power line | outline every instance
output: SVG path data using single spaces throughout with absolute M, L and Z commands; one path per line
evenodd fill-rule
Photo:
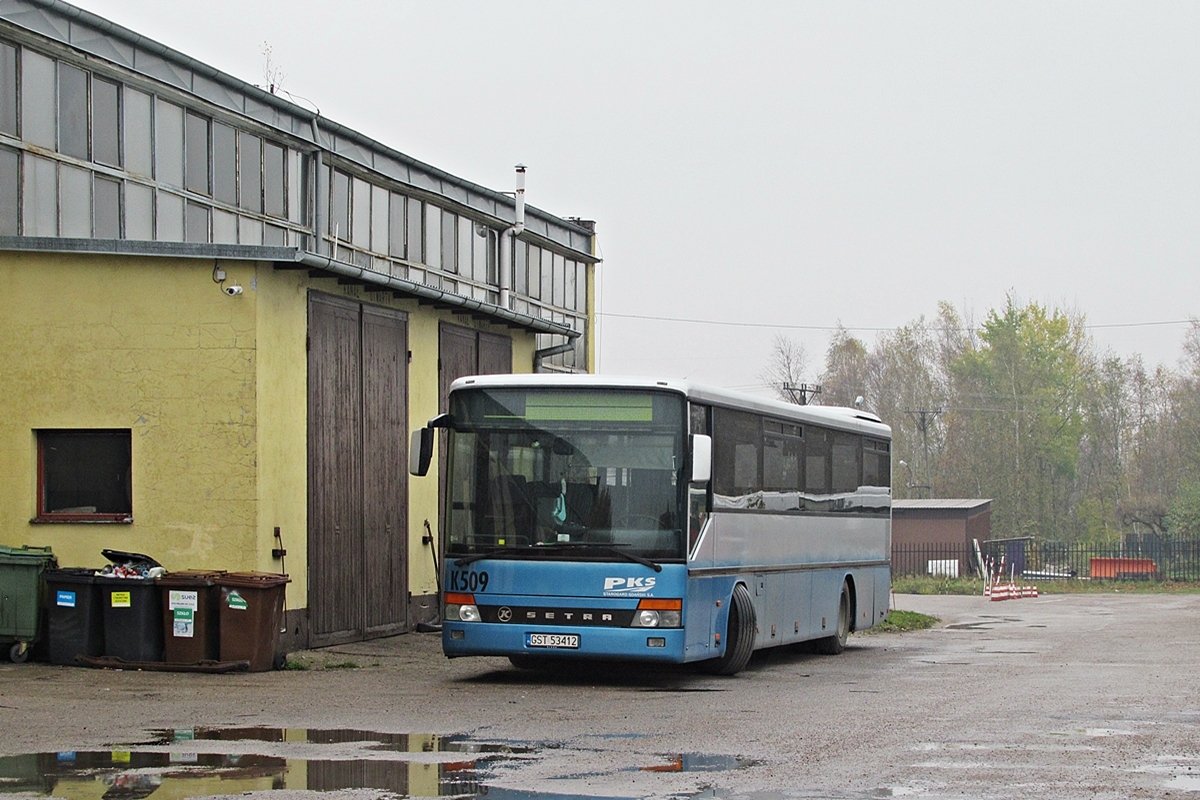
M 783 324 L 669 317 L 649 315 L 627 314 L 611 312 L 599 312 L 597 316 L 626 319 L 733 327 L 818 331 L 828 332 L 840 330 L 874 332 L 890 332 L 904 326 L 886 327 L 839 326 Z M 1084 324 L 1085 329 L 1099 329 L 1185 325 L 1192 324 L 1197 320 L 1191 319 L 1171 320 L 1122 323 Z M 980 331 L 982 327 L 946 329 L 940 326 L 930 326 L 931 331 L 954 330 L 959 332 Z

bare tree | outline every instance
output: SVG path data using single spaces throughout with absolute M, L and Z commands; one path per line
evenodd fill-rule
M 804 345 L 784 335 L 780 334 L 775 336 L 767 366 L 759 375 L 761 381 L 775 390 L 781 400 L 803 405 L 803 396 L 800 389 L 804 382 L 804 374 L 807 368 L 808 358 Z

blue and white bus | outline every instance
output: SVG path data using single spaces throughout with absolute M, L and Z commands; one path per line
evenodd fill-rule
M 795 405 L 681 381 L 584 375 L 498 375 L 461 378 L 451 386 L 448 411 L 414 434 L 409 470 L 418 476 L 428 473 L 436 429 L 445 429 L 448 439 L 443 526 L 443 646 L 446 656 L 499 655 L 522 668 L 561 658 L 697 662 L 722 675 L 744 669 L 753 650 L 810 641 L 820 653 L 841 653 L 850 631 L 868 628 L 886 615 L 890 586 L 890 428 L 872 414 L 857 409 Z

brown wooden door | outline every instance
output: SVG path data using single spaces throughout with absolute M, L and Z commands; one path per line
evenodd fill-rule
M 363 383 L 363 453 L 364 517 L 365 636 L 369 638 L 397 633 L 407 629 L 408 593 L 407 536 L 407 430 L 407 331 L 405 318 L 397 312 L 364 305 L 362 321 Z
M 407 343 L 405 314 L 313 292 L 309 302 L 308 405 L 308 531 L 310 644 L 319 646 L 396 633 L 407 629 Z

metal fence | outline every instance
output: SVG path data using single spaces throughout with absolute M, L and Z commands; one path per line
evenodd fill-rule
M 984 556 L 997 563 L 1003 558 L 1005 575 L 1011 573 L 1029 580 L 1085 579 L 1111 580 L 1200 581 L 1200 541 L 1142 537 L 1116 545 L 1101 545 L 1086 543 L 1041 542 L 1030 539 L 1013 539 L 979 543 Z M 946 544 L 905 544 L 892 547 L 892 573 L 896 576 L 915 576 L 966 577 L 979 575 L 979 569 L 973 546 Z

